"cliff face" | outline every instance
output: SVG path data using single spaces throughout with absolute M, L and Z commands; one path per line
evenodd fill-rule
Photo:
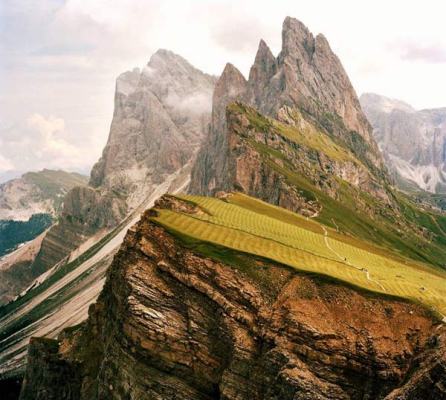
M 400 101 L 373 94 L 362 94 L 361 99 L 361 104 L 374 129 L 373 133 L 382 151 L 389 169 L 397 176 L 397 181 L 403 186 L 404 181 L 415 185 L 424 190 L 435 193 L 446 193 L 446 156 L 445 152 L 446 134 L 446 108 L 423 110 L 417 111 L 409 105 Z
M 66 257 L 89 237 L 98 231 L 113 228 L 123 220 L 127 213 L 127 205 L 123 196 L 117 196 L 107 191 L 94 189 L 90 187 L 76 187 L 71 190 L 64 199 L 64 204 L 63 209 L 56 225 L 49 230 L 42 242 L 41 248 L 37 256 L 32 265 L 35 276 L 37 276 Z
M 295 19 L 287 17 L 283 23 L 282 38 L 282 50 L 278 57 L 274 57 L 265 42 L 261 42 L 247 82 L 233 65 L 227 65 L 217 83 L 213 98 L 212 123 L 210 134 L 199 154 L 193 170 L 190 189 L 192 193 L 211 194 L 226 188 L 219 185 L 218 177 L 224 174 L 227 161 L 225 111 L 228 104 L 236 100 L 253 107 L 266 116 L 277 118 L 279 111 L 285 106 L 303 112 L 312 122 L 321 126 L 327 134 L 356 153 L 361 159 L 373 169 L 380 170 L 383 166 L 382 157 L 372 136 L 372 130 L 362 110 L 355 92 L 338 58 L 332 51 L 326 39 L 321 35 L 314 37 L 302 23 Z
M 125 194 L 130 207 L 137 205 L 147 196 L 153 186 L 160 183 L 170 174 L 182 167 L 193 158 L 207 132 L 210 120 L 211 100 L 215 78 L 200 71 L 192 66 L 183 58 L 167 50 L 159 50 L 151 58 L 148 64 L 141 72 L 137 69 L 123 74 L 117 79 L 115 99 L 115 109 L 109 137 L 101 158 L 92 169 L 90 184 L 94 187 L 105 187 L 111 190 L 116 190 Z
M 212 177 L 215 187 L 228 191 L 235 190 L 305 215 L 317 215 L 323 206 L 316 196 L 305 194 L 298 180 L 303 179 L 315 189 L 326 193 L 333 198 L 340 200 L 344 182 L 351 185 L 351 190 L 358 190 L 375 195 L 375 197 L 388 205 L 391 201 L 388 194 L 368 169 L 356 158 L 354 154 L 338 145 L 317 128 L 295 109 L 285 106 L 278 110 L 277 120 L 266 118 L 253 109 L 240 103 L 233 103 L 227 107 L 226 118 L 226 151 L 224 171 Z M 213 171 L 205 170 L 203 174 L 212 174 Z
M 20 399 L 193 399 L 384 399 L 445 399 L 446 355 L 445 328 L 435 324 L 420 306 L 397 300 L 381 298 L 319 278 L 303 275 L 282 265 L 259 259 L 238 263 L 217 261 L 198 252 L 151 220 L 152 211 L 148 211 L 141 220 L 128 234 L 108 273 L 107 282 L 97 304 L 91 307 L 87 323 L 64 332 L 59 341 L 32 340 L 29 356 L 29 363 Z M 191 213 L 204 212 L 191 204 L 167 197 L 157 203 L 157 207 Z

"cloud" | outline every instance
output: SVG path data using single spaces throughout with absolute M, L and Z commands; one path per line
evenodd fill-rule
M 177 109 L 180 111 L 188 113 L 201 114 L 206 112 L 210 112 L 212 108 L 212 94 L 213 94 L 211 90 L 203 90 L 201 91 L 197 91 L 185 97 L 181 97 L 173 93 L 171 93 L 167 96 L 166 101 L 168 105 Z
M 425 45 L 411 42 L 404 45 L 400 51 L 401 57 L 403 60 L 414 61 L 421 61 L 427 63 L 446 63 L 446 46 L 442 45 L 436 44 Z
M 0 130 L 0 134 L 3 139 L 0 148 L 0 173 L 11 171 L 37 170 L 45 168 L 62 168 L 68 170 L 83 170 L 84 162 L 92 163 L 96 157 L 96 153 L 92 158 L 89 148 L 92 144 L 97 145 L 91 141 L 87 141 L 82 144 L 75 141 L 73 136 L 66 128 L 65 122 L 63 118 L 52 116 L 45 116 L 35 113 L 28 116 L 25 122 L 19 126 L 5 127 Z M 21 131 L 21 135 L 16 134 L 17 131 Z
M 7 159 L 1 155 L 0 156 L 0 171 L 1 173 L 5 173 L 14 169 L 14 165 Z

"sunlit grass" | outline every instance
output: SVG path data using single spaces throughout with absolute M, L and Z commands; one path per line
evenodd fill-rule
M 153 219 L 170 230 L 195 239 L 273 260 L 290 266 L 302 271 L 326 275 L 370 291 L 417 301 L 442 314 L 446 314 L 446 274 L 422 264 L 407 260 L 367 243 L 344 237 L 332 229 L 324 227 L 317 222 L 305 218 L 298 215 L 241 194 L 229 196 L 228 201 L 198 196 L 180 196 L 199 205 L 210 213 L 188 214 L 179 213 L 168 210 L 159 210 L 159 215 Z M 327 237 L 323 236 L 326 229 Z

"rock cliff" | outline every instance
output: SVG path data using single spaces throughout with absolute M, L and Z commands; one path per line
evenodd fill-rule
M 384 155 L 389 170 L 393 172 L 397 181 L 404 190 L 409 186 L 416 186 L 421 189 L 435 193 L 446 193 L 446 108 L 417 110 L 404 102 L 369 93 L 361 96 L 360 100 L 365 113 L 373 126 L 373 133 Z
M 372 136 L 372 129 L 361 109 L 360 103 L 345 71 L 336 55 L 332 51 L 326 39 L 321 35 L 314 37 L 300 21 L 287 17 L 283 23 L 282 38 L 282 50 L 276 59 L 262 39 L 247 82 L 235 66 L 227 65 L 217 83 L 213 98 L 212 123 L 210 134 L 199 154 L 192 172 L 191 193 L 210 194 L 223 189 L 216 181 L 224 172 L 227 163 L 225 111 L 228 104 L 236 100 L 253 107 L 266 116 L 276 118 L 280 110 L 285 106 L 303 113 L 315 124 L 320 125 L 329 136 L 350 149 L 361 159 L 378 173 L 383 167 L 382 157 Z
M 153 186 L 163 181 L 166 177 L 185 165 L 194 156 L 207 132 L 210 119 L 212 94 L 216 78 L 206 74 L 193 67 L 183 58 L 167 50 L 160 50 L 153 55 L 145 68 L 141 72 L 137 69 L 123 74 L 117 79 L 115 99 L 115 108 L 108 141 L 101 158 L 92 169 L 90 183 L 94 187 L 104 187 L 124 194 L 130 207 L 135 208 L 152 190 Z
M 314 276 L 304 275 L 285 266 L 261 259 L 238 263 L 227 263 L 205 255 L 152 220 L 153 211 L 148 211 L 137 225 L 130 230 L 108 273 L 107 282 L 97 304 L 91 307 L 87 322 L 64 332 L 58 341 L 36 339 L 31 342 L 28 367 L 20 399 L 89 399 L 186 399 L 190 400 L 223 399 L 389 399 L 445 399 L 445 381 L 446 343 L 444 339 L 445 328 L 439 325 L 419 306 L 395 299 L 379 297 Z M 155 206 L 190 213 L 204 212 L 191 204 L 166 197 Z

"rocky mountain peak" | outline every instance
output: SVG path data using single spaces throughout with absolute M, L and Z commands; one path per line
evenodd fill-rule
M 184 166 L 196 152 L 210 121 L 212 95 L 216 78 L 198 70 L 182 57 L 168 50 L 161 49 L 152 55 L 146 67 L 141 71 L 137 69 L 122 74 L 117 81 L 117 90 L 115 98 L 115 110 L 108 141 L 101 158 L 92 169 L 90 184 L 94 187 L 106 187 L 126 194 L 132 207 L 140 203 L 154 184 L 161 182 L 165 176 Z
M 251 86 L 254 91 L 262 90 L 266 86 L 277 71 L 277 61 L 267 44 L 261 38 L 258 49 L 253 66 L 251 67 L 249 77 L 249 82 L 253 83 L 255 82 L 256 87 Z M 258 93 L 255 97 L 259 97 Z
M 234 100 L 243 94 L 246 90 L 247 82 L 245 78 L 239 70 L 234 66 L 230 63 L 227 63 L 220 77 L 215 86 L 213 97 L 213 112 L 218 111 L 219 105 L 224 103 L 225 105 L 229 102 Z
M 313 36 L 306 26 L 296 19 L 287 17 L 283 23 L 282 40 L 282 50 L 277 59 L 263 40 L 260 41 L 257 53 L 247 81 L 233 65 L 227 64 L 215 88 L 213 99 L 213 113 L 210 137 L 204 145 L 193 170 L 190 190 L 194 193 L 207 194 L 219 189 L 219 179 L 216 175 L 223 176 L 226 169 L 225 151 L 226 139 L 226 106 L 236 100 L 253 107 L 265 116 L 276 118 L 281 109 L 286 106 L 303 112 L 315 121 L 327 125 L 327 134 L 335 136 L 361 158 L 366 163 L 376 170 L 381 170 L 383 163 L 381 155 L 372 135 L 372 129 L 364 114 L 352 85 L 341 63 L 330 47 L 324 35 Z
M 332 50 L 326 38 L 320 33 L 315 38 L 305 25 L 296 19 L 287 17 L 284 22 L 282 36 L 282 50 L 278 59 L 284 82 L 282 94 L 286 103 L 297 105 L 311 114 L 318 114 L 321 105 L 325 112 L 329 112 L 342 118 L 347 128 L 358 133 L 370 144 L 375 147 L 371 135 L 371 129 L 362 111 L 355 91 L 339 59 Z
M 312 34 L 304 24 L 295 18 L 286 17 L 283 23 L 282 30 L 282 58 L 288 55 L 293 56 L 299 59 L 304 58 L 308 60 L 311 59 L 314 49 L 314 38 Z

